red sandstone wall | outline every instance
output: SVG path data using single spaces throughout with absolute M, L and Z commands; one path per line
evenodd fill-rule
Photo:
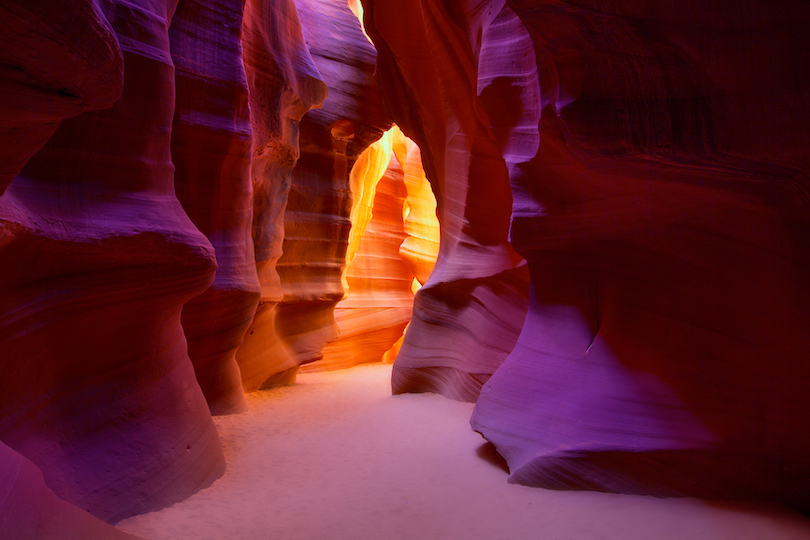
M 313 62 L 303 37 L 297 10 L 291 1 L 251 0 L 245 4 L 242 44 L 249 91 L 250 119 L 252 134 L 251 177 L 254 189 L 253 212 L 253 237 L 257 269 L 261 292 L 261 299 L 252 323 L 236 355 L 245 391 L 254 391 L 266 383 L 270 384 L 297 371 L 298 364 L 292 359 L 287 347 L 277 336 L 275 328 L 276 304 L 284 297 L 276 266 L 281 255 L 284 236 L 284 212 L 290 187 L 290 174 L 299 157 L 299 121 L 310 108 L 319 106 L 326 97 L 327 90 Z
M 197 378 L 213 414 L 241 413 L 247 409 L 235 354 L 252 319 L 260 296 L 260 287 L 256 271 L 252 234 L 253 187 L 250 179 L 251 138 L 247 86 L 243 68 L 241 42 L 243 1 L 235 0 L 210 5 L 190 0 L 181 3 L 173 19 L 169 35 L 176 76 L 176 100 L 172 130 L 172 160 L 175 166 L 174 183 L 177 196 L 193 223 L 211 242 L 216 252 L 217 268 L 213 286 L 184 306 L 181 320 Z
M 224 464 L 219 440 L 187 354 L 180 318 L 183 304 L 210 286 L 216 265 L 211 244 L 192 224 L 174 194 L 171 135 L 175 88 L 168 33 L 176 3 L 155 1 L 140 7 L 123 3 L 103 3 L 103 10 L 85 5 L 80 13 L 92 13 L 92 27 L 113 29 L 122 53 L 124 68 L 123 93 L 111 108 L 64 120 L 44 147 L 31 158 L 0 199 L 3 262 L 0 268 L 0 347 L 5 375 L 0 385 L 0 440 L 40 468 L 47 486 L 61 498 L 109 522 L 180 501 L 223 474 Z M 113 77 L 111 87 L 94 90 L 103 97 L 96 106 L 108 106 L 120 87 Z M 58 19 L 73 20 L 74 14 L 61 12 Z M 83 52 L 83 33 L 77 50 Z M 103 44 L 114 52 L 113 41 Z M 47 62 L 39 67 L 47 74 Z M 101 22 L 102 12 L 110 27 Z
M 529 262 L 531 291 L 528 315 L 513 351 L 483 388 L 471 423 L 508 459 L 512 481 L 536 486 L 668 495 L 772 499 L 807 508 L 810 496 L 804 481 L 808 476 L 808 358 L 808 230 L 807 131 L 798 118 L 806 118 L 810 88 L 806 66 L 808 9 L 803 3 L 654 4 L 631 1 L 575 3 L 524 1 L 490 2 L 449 5 L 431 0 L 395 3 L 366 2 L 366 27 L 379 49 L 381 85 L 391 100 L 394 119 L 421 142 L 427 171 L 442 202 L 447 163 L 455 134 L 480 134 L 471 148 L 495 162 L 511 182 L 511 244 Z M 442 34 L 452 46 L 433 49 L 408 45 L 405 34 L 420 44 Z M 446 69 L 416 72 L 438 57 Z M 497 27 L 516 24 L 514 12 L 523 24 L 507 34 Z
M 390 6 L 366 5 L 366 25 L 379 51 L 378 72 L 389 110 L 402 130 L 420 146 L 422 162 L 437 199 L 437 212 L 441 230 L 440 248 L 435 268 L 425 284 L 416 295 L 413 318 L 394 366 L 394 393 L 433 390 L 458 399 L 475 401 L 481 386 L 511 351 L 525 316 L 528 287 L 528 271 L 521 258 L 512 249 L 507 239 L 511 212 L 508 164 L 490 130 L 486 113 L 477 97 L 478 61 L 471 53 L 482 46 L 480 30 L 488 25 L 470 19 L 470 28 L 455 27 L 416 4 L 405 2 Z M 451 47 L 435 49 L 423 46 L 449 35 L 475 41 L 469 54 Z

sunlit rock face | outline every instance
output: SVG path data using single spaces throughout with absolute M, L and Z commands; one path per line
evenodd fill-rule
M 438 259 L 430 277 L 416 295 L 412 320 L 394 366 L 393 392 L 436 391 L 457 399 L 475 401 L 481 386 L 512 350 L 525 316 L 528 293 L 528 269 L 507 240 L 511 213 L 510 160 L 518 159 L 521 145 L 495 139 L 478 95 L 478 59 L 450 47 L 430 51 L 413 43 L 430 43 L 461 31 L 412 3 L 406 2 L 394 6 L 366 5 L 366 27 L 379 50 L 378 72 L 389 110 L 404 132 L 419 145 L 423 165 L 436 196 L 441 235 Z M 472 20 L 472 27 L 464 29 L 476 43 L 477 49 L 496 38 L 481 38 L 479 31 L 486 26 Z M 487 8 L 495 18 L 499 9 Z M 511 143 L 516 149 L 501 150 Z
M 172 133 L 172 160 L 175 166 L 174 183 L 177 196 L 192 221 L 211 242 L 215 250 L 218 268 L 212 286 L 184 306 L 181 319 L 188 344 L 188 350 L 197 378 L 213 414 L 241 413 L 247 409 L 235 353 L 253 317 L 260 295 L 252 238 L 252 215 L 253 191 L 250 179 L 250 129 L 247 88 L 241 57 L 242 0 L 235 0 L 208 5 L 194 0 L 181 2 L 174 16 L 169 34 L 176 76 L 176 100 Z
M 57 11 L 69 38 L 77 16 L 91 16 L 89 29 L 111 28 L 116 34 L 114 41 L 95 31 L 86 36 L 101 42 L 101 58 L 113 57 L 116 40 L 123 57 L 123 94 L 111 108 L 63 121 L 47 144 L 32 158 L 0 197 L 0 352 L 4 374 L 0 387 L 0 440 L 41 470 L 45 484 L 61 498 L 107 522 L 181 501 L 222 474 L 224 466 L 220 443 L 187 353 L 180 317 L 183 304 L 210 287 L 216 267 L 212 245 L 192 224 L 174 194 L 170 136 L 174 109 L 174 70 L 169 49 L 168 28 L 176 3 L 155 1 L 142 8 L 126 2 L 105 2 L 101 11 L 88 4 L 58 3 L 79 11 Z M 108 106 L 122 85 L 113 75 L 110 85 L 89 91 L 102 96 L 95 106 Z M 94 62 L 83 55 L 84 36 L 75 49 L 66 41 L 67 51 L 77 51 L 79 64 Z M 47 73 L 47 62 L 39 66 Z
M 328 93 L 305 43 L 296 7 L 290 0 L 249 0 L 245 3 L 242 40 L 243 58 L 249 91 L 252 160 L 250 172 L 254 191 L 252 232 L 261 296 L 253 321 L 236 354 L 245 391 L 255 391 L 264 384 L 271 384 L 294 375 L 298 366 L 286 346 L 277 336 L 275 327 L 277 304 L 284 297 L 276 265 L 281 254 L 284 237 L 284 212 L 290 187 L 290 174 L 299 157 L 298 138 L 300 120 L 310 108 L 320 106 Z
M 324 345 L 338 337 L 338 330 L 334 317 L 334 307 L 344 294 L 341 278 L 349 238 L 351 203 L 349 172 L 360 153 L 389 127 L 390 123 L 383 113 L 382 100 L 373 78 L 375 51 L 361 31 L 359 22 L 344 1 L 332 0 L 326 2 L 313 0 L 296 3 L 299 26 L 303 41 L 301 54 L 328 89 L 328 96 L 319 109 L 314 109 L 303 116 L 298 127 L 299 151 L 293 154 L 298 158 L 290 175 L 284 212 L 275 223 L 284 225 L 273 238 L 278 239 L 283 231 L 283 244 L 274 247 L 278 275 L 273 302 L 263 303 L 239 353 L 254 351 L 274 359 L 272 369 L 263 373 L 260 385 L 288 382 L 294 377 L 299 365 L 321 359 Z M 263 285 L 266 278 L 260 269 L 259 275 Z M 276 196 L 270 204 L 279 205 Z M 257 263 L 265 259 L 257 255 Z M 266 352 L 269 343 L 273 352 Z
M 512 187 L 510 242 L 531 268 L 530 307 L 514 350 L 483 387 L 472 418 L 473 427 L 494 443 L 509 464 L 511 481 L 534 486 L 721 498 L 765 498 L 810 509 L 807 421 L 810 410 L 808 341 L 810 337 L 808 266 L 810 259 L 806 129 L 810 75 L 794 66 L 807 65 L 809 9 L 805 3 L 652 4 L 632 1 L 576 3 L 521 1 L 483 2 L 452 8 L 433 0 L 366 2 L 366 28 L 378 47 L 383 88 L 404 105 L 391 108 L 395 121 L 418 140 L 443 213 L 442 173 L 451 158 L 436 150 L 459 133 L 481 133 L 476 148 L 495 161 L 501 156 Z M 412 46 L 406 56 L 405 34 L 418 44 L 441 30 L 449 43 L 439 51 Z M 444 70 L 415 69 L 443 57 Z
M 302 366 L 302 371 L 341 369 L 364 363 L 380 361 L 388 350 L 399 340 L 410 318 L 413 301 L 412 285 L 414 277 L 400 254 L 400 247 L 408 237 L 404 229 L 404 211 L 407 195 L 403 172 L 393 153 L 393 129 L 364 151 L 351 171 L 350 180 L 353 201 L 351 230 L 346 258 L 345 283 L 345 297 L 335 307 L 335 318 L 340 336 L 325 347 L 323 359 Z
M 421 154 L 418 146 L 404 135 L 396 125 L 393 129 L 393 151 L 402 169 L 405 187 L 407 193 L 404 208 L 403 230 L 407 236 L 400 246 L 399 251 L 400 256 L 421 286 L 425 284 L 433 270 L 439 253 L 440 229 L 436 213 L 436 200 L 425 174 L 421 161 Z

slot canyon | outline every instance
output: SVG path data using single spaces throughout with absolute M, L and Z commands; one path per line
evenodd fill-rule
M 135 539 L 496 539 L 601 540 L 731 538 L 810 539 L 810 3 L 803 1 L 518 0 L 4 0 L 0 5 L 0 483 L 0 540 Z M 163 530 L 148 520 L 182 511 L 188 522 Z M 328 497 L 323 514 L 298 501 Z M 268 528 L 296 512 L 297 524 Z

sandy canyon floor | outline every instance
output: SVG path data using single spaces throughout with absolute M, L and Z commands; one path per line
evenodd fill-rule
M 130 518 L 118 524 L 121 529 L 154 540 L 436 540 L 443 539 L 476 540 L 765 540 L 810 539 L 810 520 L 792 511 L 762 505 L 712 502 L 694 499 L 671 499 L 584 492 L 558 492 L 507 484 L 507 474 L 487 453 L 483 438 L 470 430 L 468 420 L 474 406 L 431 394 L 390 396 L 391 365 L 376 364 L 335 372 L 299 375 L 297 385 L 249 394 L 250 412 L 242 415 L 214 418 L 225 447 L 228 469 L 223 479 L 184 502 L 158 512 Z

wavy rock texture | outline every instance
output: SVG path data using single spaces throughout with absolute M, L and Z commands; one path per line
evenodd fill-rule
M 262 375 L 262 384 L 268 385 L 293 380 L 299 365 L 321 359 L 325 345 L 337 337 L 338 331 L 334 316 L 334 307 L 344 294 L 341 279 L 348 243 L 351 205 L 349 172 L 360 153 L 391 125 L 382 111 L 382 101 L 373 78 L 375 51 L 363 35 L 358 21 L 344 1 L 323 1 L 298 2 L 297 9 L 306 45 L 304 56 L 311 54 L 313 68 L 329 89 L 329 95 L 321 109 L 312 110 L 301 119 L 299 135 L 300 155 L 291 176 L 283 217 L 283 245 L 274 247 L 273 254 L 282 253 L 275 264 L 280 280 L 281 298 L 275 297 L 277 304 L 263 303 L 259 308 L 256 321 L 246 337 L 244 351 L 267 351 L 266 344 L 272 344 L 271 351 L 264 354 L 273 358 Z M 260 269 L 260 280 L 266 280 Z
M 335 307 L 335 318 L 339 331 L 339 337 L 324 348 L 323 359 L 301 367 L 302 372 L 347 368 L 363 363 L 380 361 L 386 353 L 400 338 L 411 317 L 413 294 L 411 288 L 414 277 L 399 254 L 400 246 L 407 238 L 404 228 L 403 210 L 407 195 L 403 172 L 392 152 L 393 131 L 389 131 L 383 138 L 372 145 L 360 156 L 351 172 L 352 193 L 355 200 L 345 276 L 346 297 Z
M 187 214 L 214 246 L 218 266 L 214 282 L 208 290 L 185 304 L 181 318 L 196 376 L 213 414 L 244 412 L 247 408 L 235 353 L 252 320 L 260 295 L 251 231 L 253 192 L 250 176 L 251 135 L 248 107 L 247 85 L 241 59 L 242 0 L 233 0 L 209 5 L 194 1 L 181 2 L 173 19 L 169 35 L 176 72 L 176 101 L 172 133 L 172 157 L 175 167 L 175 191 Z
M 410 101 L 422 124 L 404 106 L 395 120 L 424 131 L 426 139 L 456 132 L 475 119 L 490 129 L 509 170 L 513 197 L 511 242 L 529 264 L 532 288 L 529 310 L 515 349 L 482 389 L 471 423 L 507 458 L 513 482 L 552 488 L 593 489 L 641 494 L 770 499 L 808 509 L 810 505 L 807 422 L 810 411 L 808 342 L 810 331 L 808 271 L 810 260 L 806 125 L 810 75 L 793 67 L 807 64 L 807 34 L 798 30 L 810 21 L 810 11 L 804 3 L 738 3 L 658 5 L 634 1 L 600 2 L 508 1 L 526 30 L 504 33 L 497 26 L 514 24 L 514 17 L 496 3 L 480 2 L 446 11 L 443 3 L 425 0 L 410 5 L 366 2 L 366 26 L 388 65 L 382 78 L 409 84 L 399 95 L 409 99 L 418 79 L 409 76 L 410 63 L 429 62 L 438 52 L 419 49 L 403 60 L 393 20 L 411 20 L 408 33 L 429 34 L 440 22 L 458 66 L 454 85 L 439 72 L 418 82 L 448 103 L 461 102 L 474 105 L 441 117 L 421 111 L 442 101 L 423 93 Z M 488 34 L 505 45 L 488 60 Z M 526 63 L 527 36 L 532 40 L 535 67 Z M 479 101 L 470 98 L 473 75 L 477 73 Z
M 419 147 L 404 135 L 396 125 L 393 129 L 393 151 L 403 171 L 405 185 L 407 193 L 405 204 L 403 229 L 407 236 L 400 246 L 399 254 L 421 286 L 425 284 L 433 270 L 439 252 L 440 228 L 436 213 L 436 200 L 422 166 Z
M 278 338 L 275 326 L 277 305 L 284 297 L 276 265 L 281 255 L 284 238 L 284 212 L 290 187 L 290 177 L 299 155 L 299 122 L 307 110 L 321 105 L 328 92 L 305 44 L 296 6 L 289 0 L 250 0 L 245 3 L 242 41 L 243 57 L 249 90 L 250 120 L 252 136 L 251 176 L 254 190 L 253 239 L 261 296 L 253 321 L 236 354 L 245 391 L 254 391 L 264 385 L 293 380 L 298 367 L 284 342 Z
M 121 531 L 78 508 L 58 498 L 45 484 L 40 470 L 31 462 L 4 444 L 0 442 L 0 461 L 4 465 L 0 471 L 0 534 L 0 538 L 6 539 L 93 540 L 135 540 L 139 538 Z
M 123 95 L 110 109 L 63 121 L 47 144 L 30 160 L 0 198 L 2 265 L 0 269 L 0 348 L 5 376 L 0 386 L 0 440 L 41 469 L 45 483 L 57 496 L 108 522 L 181 501 L 222 474 L 224 466 L 219 439 L 188 357 L 180 317 L 183 304 L 210 286 L 215 267 L 212 245 L 191 223 L 174 195 L 170 132 L 174 108 L 174 71 L 169 52 L 168 28 L 175 2 L 153 2 L 143 7 L 114 2 L 104 4 L 104 12 L 123 52 L 124 72 Z M 111 87 L 96 89 L 105 105 L 119 88 L 113 80 Z
M 95 0 L 38 0 L 32 1 L 10 0 L 0 5 L 0 94 L 4 97 L 0 106 L 0 137 L 3 143 L 0 153 L 0 195 L 34 153 L 41 148 L 56 129 L 60 121 L 86 111 L 109 107 L 121 95 L 123 83 L 123 60 L 115 34 Z
M 379 51 L 378 72 L 390 112 L 401 129 L 419 145 L 424 168 L 436 195 L 441 237 L 438 259 L 429 279 L 416 295 L 413 318 L 394 366 L 393 392 L 435 391 L 460 400 L 475 401 L 481 386 L 511 351 L 525 316 L 528 292 L 528 272 L 520 257 L 512 250 L 507 238 L 511 209 L 508 167 L 477 94 L 478 83 L 477 62 L 471 51 L 482 47 L 481 31 L 500 8 L 483 6 L 486 16 L 480 22 L 464 14 L 447 14 L 439 4 L 404 1 L 388 7 L 370 1 L 366 6 L 365 24 Z M 425 47 L 449 34 L 468 49 Z M 464 20 L 457 27 L 447 18 L 454 15 Z

